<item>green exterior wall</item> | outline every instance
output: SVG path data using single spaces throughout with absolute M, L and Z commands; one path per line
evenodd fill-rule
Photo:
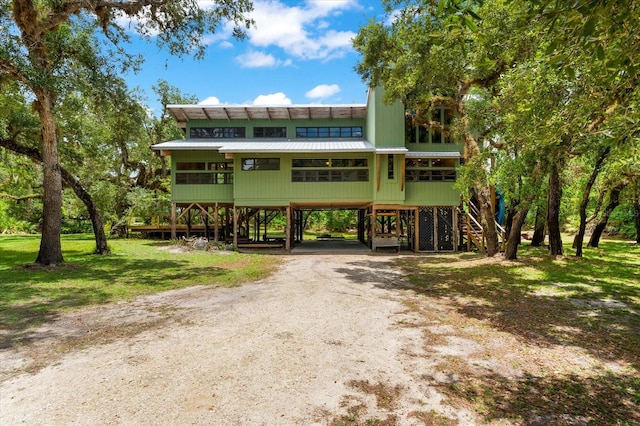
M 388 174 L 388 154 L 364 153 L 311 153 L 291 154 L 277 153 L 243 154 L 237 153 L 233 154 L 234 171 L 233 184 L 175 184 L 176 164 L 180 162 L 218 162 L 229 161 L 224 155 L 209 151 L 178 151 L 171 152 L 172 176 L 172 202 L 178 203 L 201 202 L 233 203 L 238 206 L 256 207 L 287 206 L 292 203 L 327 205 L 334 203 L 342 205 L 350 203 L 359 204 L 367 203 L 416 206 L 458 206 L 461 194 L 453 188 L 454 182 L 405 182 L 402 175 L 404 154 L 393 155 L 394 175 L 390 180 Z M 187 138 L 191 127 L 245 127 L 246 140 L 253 138 L 253 127 L 287 127 L 287 139 L 295 140 L 296 127 L 363 127 L 363 137 L 378 149 L 404 147 L 411 151 L 436 152 L 462 152 L 463 144 L 405 143 L 405 122 L 403 105 L 399 102 L 388 105 L 383 102 L 384 91 L 379 88 L 370 91 L 367 101 L 367 119 L 277 120 L 194 120 L 187 123 Z M 365 182 L 292 182 L 292 162 L 293 158 L 367 158 L 369 179 Z M 242 170 L 242 158 L 280 158 L 280 170 Z M 380 174 L 378 183 L 377 169 L 380 160 Z M 272 139 L 275 143 L 283 139 Z
M 308 120 L 304 119 L 288 120 L 269 120 L 260 119 L 256 120 L 193 120 L 188 123 L 186 131 L 187 139 L 189 136 L 191 127 L 245 127 L 245 134 L 248 139 L 253 138 L 253 129 L 256 127 L 287 127 L 287 138 L 292 140 L 296 138 L 296 127 L 362 127 L 365 139 L 367 137 L 366 130 L 366 123 L 365 119 L 355 119 L 351 120 L 345 119 L 320 119 Z
M 181 162 L 220 162 L 225 161 L 224 156 L 216 152 L 198 151 L 174 151 L 171 156 L 172 171 L 171 176 L 171 200 L 176 203 L 197 202 L 201 203 L 210 202 L 233 203 L 233 184 L 223 184 L 209 185 L 203 184 L 193 185 L 183 184 L 177 185 L 175 181 L 176 173 L 176 163 Z
M 236 206 L 286 206 L 292 202 L 303 203 L 316 203 L 320 204 L 354 202 L 361 203 L 371 201 L 372 195 L 370 183 L 374 176 L 373 155 L 369 153 L 332 153 L 323 155 L 313 154 L 283 154 L 279 155 L 261 154 L 235 154 L 235 166 L 234 195 Z M 292 162 L 293 158 L 368 158 L 369 182 L 292 182 Z M 280 158 L 280 170 L 260 170 L 244 171 L 241 166 L 243 158 L 276 158 Z
M 405 204 L 417 206 L 458 206 L 460 203 L 460 193 L 453 188 L 455 182 L 408 182 L 405 184 L 406 194 Z
M 377 88 L 370 91 L 367 102 L 367 121 L 366 126 L 368 139 L 376 148 L 397 147 L 402 147 L 405 145 L 404 128 L 404 107 L 401 102 L 397 101 L 389 105 L 383 102 L 384 94 L 382 88 Z
M 404 204 L 405 200 L 405 191 L 402 190 L 401 167 L 403 156 L 399 155 L 394 155 L 394 178 L 389 180 L 388 167 L 388 155 L 386 154 L 376 155 L 376 160 L 381 162 L 380 167 L 380 181 L 379 190 L 377 187 L 377 181 L 374 179 L 373 183 L 374 187 L 374 201 L 379 204 Z

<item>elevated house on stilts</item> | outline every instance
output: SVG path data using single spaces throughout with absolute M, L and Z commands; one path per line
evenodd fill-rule
M 457 167 L 461 159 L 462 145 L 450 138 L 446 129 L 451 123 L 453 111 L 437 108 L 431 120 L 441 125 L 430 128 L 415 125 L 401 103 L 384 104 L 382 88 L 369 90 L 366 104 L 262 106 L 244 105 L 170 105 L 167 109 L 185 131 L 186 139 L 164 142 L 151 147 L 162 155 L 171 157 L 172 237 L 176 237 L 179 219 L 187 219 L 188 227 L 197 217 L 211 239 L 228 241 L 238 247 L 280 247 L 289 250 L 303 239 L 306 213 L 313 210 L 330 209 L 351 209 L 357 211 L 357 239 L 375 250 L 380 247 L 401 248 L 417 251 L 455 251 L 461 242 L 457 224 L 460 195 L 454 188 Z M 268 235 L 268 224 L 276 217 L 284 217 L 285 237 L 273 238 Z

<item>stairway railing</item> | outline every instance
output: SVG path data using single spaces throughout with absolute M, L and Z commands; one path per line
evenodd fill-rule
M 484 254 L 486 251 L 486 241 L 484 231 L 484 229 L 477 219 L 480 217 L 480 209 L 472 202 L 468 202 L 469 211 L 463 211 L 466 217 L 466 221 L 460 221 L 463 225 L 462 233 L 466 236 L 467 242 L 467 250 L 471 250 L 471 246 L 473 245 Z M 494 220 L 498 237 L 499 246 L 501 251 L 505 250 L 507 236 L 505 228 L 496 221 Z

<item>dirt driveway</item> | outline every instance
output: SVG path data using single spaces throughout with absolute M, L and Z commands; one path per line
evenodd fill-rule
M 423 335 L 418 325 L 423 319 L 406 306 L 414 294 L 403 285 L 401 276 L 390 267 L 389 256 L 362 254 L 354 255 L 282 256 L 283 266 L 270 279 L 233 289 L 195 287 L 67 315 L 35 332 L 22 348 L 0 350 L 0 424 L 5 425 L 25 424 L 148 425 L 168 424 L 251 425 L 371 424 L 427 424 L 425 418 L 454 420 L 454 424 L 473 424 L 472 414 L 443 405 L 441 395 L 420 378 L 432 374 L 436 360 L 424 351 Z

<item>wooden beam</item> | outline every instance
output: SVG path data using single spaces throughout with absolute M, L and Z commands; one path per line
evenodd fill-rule
M 171 208 L 171 237 L 174 241 L 177 237 L 176 226 L 176 210 L 177 208 L 176 203 L 172 203 Z
M 196 204 L 194 203 L 190 203 L 187 208 L 177 217 L 177 220 L 180 220 L 183 216 L 189 212 L 191 208 Z
M 380 188 L 381 172 L 381 157 L 383 157 L 380 154 L 376 155 L 376 192 L 379 192 Z
M 291 251 L 291 224 L 292 220 L 291 207 L 287 205 L 285 212 L 286 219 L 285 238 L 285 250 L 287 251 Z
M 405 176 L 406 170 L 405 172 L 406 164 L 406 157 L 407 156 L 403 155 L 401 157 L 401 183 L 400 187 L 401 191 L 404 191 L 405 185 Z
M 233 243 L 234 249 L 238 249 L 238 221 L 239 219 L 238 208 L 234 206 L 233 209 Z
M 217 242 L 219 239 L 219 207 L 217 202 L 216 201 L 214 208 L 214 240 Z

